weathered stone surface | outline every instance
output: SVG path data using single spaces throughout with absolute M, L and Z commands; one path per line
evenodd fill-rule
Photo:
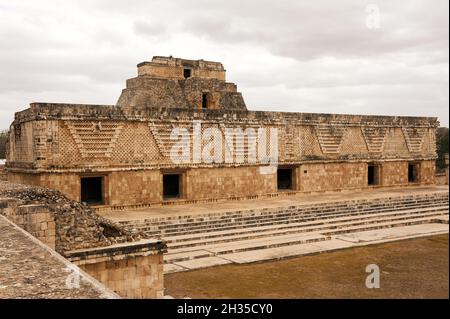
M 84 248 L 88 248 L 102 246 L 109 246 L 119 242 L 134 241 L 146 236 L 139 232 L 133 233 L 114 223 L 97 215 L 93 209 L 82 203 L 74 202 L 55 190 L 39 187 L 32 187 L 24 185 L 13 184 L 6 182 L 0 182 L 0 203 L 6 202 L 1 198 L 8 198 L 6 206 L 0 207 L 0 213 L 8 216 L 8 212 L 4 212 L 11 203 L 15 206 L 14 213 L 9 213 L 9 215 L 21 215 L 20 210 L 29 212 L 34 208 L 42 209 L 46 208 L 51 216 L 45 218 L 42 222 L 45 222 L 46 226 L 40 226 L 42 231 L 53 231 L 55 235 L 54 242 L 54 248 L 60 253 L 64 255 L 66 251 Z M 42 221 L 38 220 L 33 220 L 28 222 L 24 221 L 20 225 L 37 237 L 41 237 L 35 231 L 33 225 Z
M 114 298 L 118 298 L 118 296 L 103 286 L 97 281 L 80 270 L 62 257 L 51 251 L 42 244 L 8 221 L 4 216 L 0 216 L 0 299 L 13 298 L 24 298 L 31 299 L 38 298 L 51 299 L 55 298 L 59 299 Z M 67 287 L 66 282 L 68 276 L 76 270 L 79 272 L 79 287 L 73 286 Z
M 138 64 L 138 77 L 127 80 L 126 86 L 118 100 L 117 106 L 122 107 L 126 113 L 134 109 L 142 109 L 158 107 L 170 107 L 197 109 L 202 109 L 204 94 L 206 99 L 205 107 L 212 109 L 247 110 L 241 93 L 237 92 L 236 85 L 225 82 L 225 71 L 221 63 L 201 60 L 190 60 L 168 57 L 154 57 L 151 62 L 145 62 Z

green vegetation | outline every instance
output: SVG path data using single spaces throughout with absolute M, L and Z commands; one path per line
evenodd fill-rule
M 437 170 L 439 171 L 443 171 L 445 167 L 444 156 L 445 154 L 449 152 L 449 128 L 441 127 L 437 129 L 436 134 L 436 142 L 438 158 L 436 163 L 437 165 Z

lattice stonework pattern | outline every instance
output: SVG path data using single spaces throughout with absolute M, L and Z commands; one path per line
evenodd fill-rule
M 340 152 L 340 148 L 345 134 L 348 127 L 336 125 L 318 125 L 314 127 L 323 153 L 328 154 L 337 154 Z
M 368 149 L 370 153 L 381 153 L 383 150 L 386 138 L 387 132 L 388 131 L 386 127 L 361 127 L 361 131 L 363 135 Z
M 299 152 L 301 156 L 321 156 L 322 152 L 315 130 L 313 126 L 299 126 L 298 129 L 299 143 L 298 148 L 299 146 Z
M 111 122 L 101 121 L 97 122 L 89 121 L 67 121 L 66 124 L 83 158 L 110 158 L 123 127 L 123 124 L 119 122 Z
M 296 126 L 286 126 L 284 130 L 283 131 L 284 148 L 284 157 L 283 159 L 287 161 L 298 160 L 299 158 L 300 153 L 299 132 L 299 128 Z M 282 143 L 278 144 L 282 145 Z
M 121 164 L 147 164 L 161 161 L 161 156 L 158 147 L 152 134 L 148 129 L 146 122 L 136 122 L 134 123 L 129 123 L 125 124 L 119 137 L 111 157 L 112 161 Z
M 353 126 L 348 128 L 341 143 L 340 152 L 341 155 L 349 155 L 356 156 L 367 155 L 368 149 L 365 140 L 361 131 L 359 127 Z
M 421 151 L 424 139 L 427 129 L 425 128 L 403 127 L 402 129 L 406 142 L 408 149 L 411 153 L 420 153 Z
M 82 159 L 81 154 L 69 129 L 65 122 L 61 122 L 59 129 L 59 160 L 60 164 L 71 165 L 79 163 Z

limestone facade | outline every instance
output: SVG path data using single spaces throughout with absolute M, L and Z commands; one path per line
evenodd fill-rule
M 166 175 L 177 175 L 178 191 L 176 201 L 193 201 L 240 198 L 292 192 L 312 192 L 390 186 L 425 185 L 435 183 L 435 131 L 438 123 L 436 118 L 248 111 L 236 85 L 225 82 L 225 71 L 221 63 L 156 57 L 152 61 L 138 64 L 138 77 L 129 80 L 116 105 L 87 105 L 44 103 L 31 103 L 29 109 L 17 113 L 10 129 L 6 167 L 9 181 L 51 187 L 59 190 L 74 200 L 82 200 L 83 179 L 96 178 L 101 181 L 102 205 L 118 206 L 159 204 L 175 200 L 165 198 L 164 181 Z M 257 156 L 276 145 L 278 170 L 260 173 L 267 163 L 254 158 L 250 151 L 255 149 Z M 231 145 L 226 140 L 228 129 L 246 133 L 266 129 L 264 135 L 255 142 L 250 133 L 243 136 L 243 144 L 238 145 L 236 138 Z M 220 153 L 223 160 L 208 161 L 194 158 L 196 147 Z M 280 170 L 288 170 L 288 187 L 279 189 Z M 181 142 L 188 146 L 188 155 L 173 154 L 174 146 Z M 208 139 L 211 128 L 220 133 L 220 138 Z M 198 128 L 202 134 L 201 141 L 195 140 Z M 270 130 L 276 131 L 275 140 L 269 134 Z M 227 151 L 232 161 L 226 161 Z
M 163 273 L 163 251 L 161 250 L 160 241 L 154 240 L 143 240 L 138 242 L 93 249 L 68 252 L 66 254 L 69 260 L 95 278 L 107 287 L 121 296 L 125 298 L 160 298 L 164 296 Z

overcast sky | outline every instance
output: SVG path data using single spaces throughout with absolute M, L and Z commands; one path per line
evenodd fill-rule
M 448 126 L 448 105 L 449 101 L 448 0 L 419 1 L 409 0 L 368 1 L 348 0 L 331 1 L 199 0 L 180 1 L 126 0 L 52 1 L 0 0 L 0 128 L 7 128 L 12 120 L 14 112 L 25 109 L 32 101 L 105 104 L 115 104 L 127 79 L 136 76 L 136 63 L 150 60 L 154 54 L 222 62 L 227 70 L 227 81 L 237 83 L 249 109 L 305 112 L 437 116 L 443 126 Z M 376 9 L 379 9 L 379 26 L 376 21 Z

